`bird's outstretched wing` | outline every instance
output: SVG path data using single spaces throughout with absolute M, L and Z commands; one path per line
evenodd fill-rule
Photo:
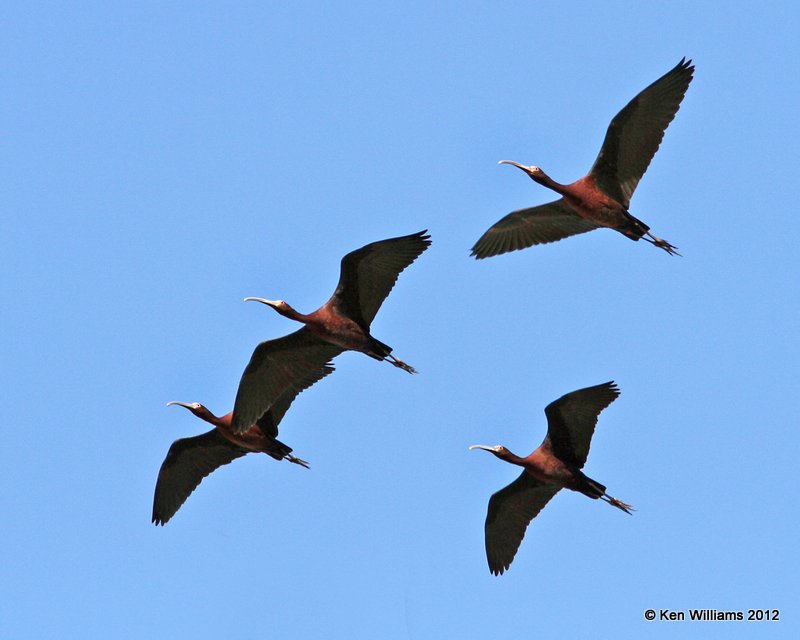
M 299 385 L 309 376 L 319 372 L 325 364 L 343 351 L 341 347 L 328 343 L 313 335 L 307 328 L 304 327 L 292 334 L 260 343 L 256 348 L 241 378 L 235 401 L 232 422 L 232 431 L 236 434 L 242 433 L 259 420 L 287 391 Z M 285 404 L 284 411 L 289 407 Z
M 216 429 L 201 435 L 177 440 L 171 446 L 159 472 L 155 490 L 152 518 L 152 522 L 158 525 L 166 524 L 205 477 L 221 466 L 247 454 L 248 450 L 230 442 L 216 431 Z
M 694 66 L 691 61 L 684 58 L 670 71 L 643 90 L 622 109 L 610 123 L 603 145 L 590 173 L 595 178 L 597 186 L 625 207 L 629 207 L 631 196 L 659 147 L 667 127 L 674 117 L 693 77 Z
M 342 259 L 339 283 L 330 301 L 340 312 L 354 320 L 364 328 L 368 330 L 381 305 L 393 288 L 400 273 L 412 263 L 432 244 L 426 230 L 414 234 L 374 242 L 348 254 Z
M 335 370 L 330 362 L 321 368 L 308 374 L 297 383 L 284 392 L 256 422 L 257 425 L 263 434 L 275 438 L 278 434 L 278 426 L 298 394 L 304 391 Z
M 490 257 L 540 244 L 554 242 L 570 236 L 587 232 L 597 228 L 594 224 L 582 218 L 561 199 L 534 207 L 515 211 L 505 216 L 486 231 L 472 249 L 471 255 L 479 259 Z
M 485 528 L 485 542 L 487 558 L 490 571 L 496 575 L 502 574 L 512 563 L 530 522 L 560 489 L 557 485 L 541 482 L 524 471 L 514 482 L 492 495 L 489 502 Z
M 606 383 L 568 393 L 547 406 L 545 410 L 548 423 L 548 433 L 545 439 L 554 455 L 561 460 L 580 468 L 584 466 L 587 458 L 592 438 L 599 414 L 619 396 L 619 389 L 612 380 Z

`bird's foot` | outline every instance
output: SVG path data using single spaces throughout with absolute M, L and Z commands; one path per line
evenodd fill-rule
M 297 464 L 305 468 L 311 468 L 308 462 L 294 456 L 288 453 L 285 457 L 289 462 Z
M 403 361 L 390 354 L 385 357 L 386 361 L 396 367 L 400 368 L 405 371 L 409 373 L 414 374 L 418 373 L 414 368 Z
M 632 516 L 632 512 L 636 510 L 630 505 L 623 502 L 606 494 L 600 497 L 609 504 L 622 510 Z
M 648 232 L 647 234 L 650 238 L 644 238 L 649 242 L 655 246 L 664 250 L 671 255 L 676 255 L 682 257 L 677 251 L 677 248 L 666 241 L 653 235 Z

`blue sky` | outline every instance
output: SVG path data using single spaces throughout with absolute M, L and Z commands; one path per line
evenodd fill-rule
M 0 10 L 2 193 L 2 382 L 6 430 L 2 452 L 0 632 L 4 637 L 489 638 L 521 632 L 542 637 L 785 637 L 798 630 L 796 512 L 798 312 L 797 262 L 798 12 L 795 3 L 667 3 L 329 3 L 299 2 L 280 7 L 263 3 L 9 3 Z M 281 439 L 312 464 L 309 470 L 253 454 L 208 477 L 166 528 L 150 524 L 152 493 L 159 466 L 172 440 L 205 431 L 204 423 L 166 401 L 202 402 L 219 415 L 231 409 L 239 377 L 257 342 L 293 331 L 297 326 L 244 296 L 283 298 L 305 313 L 325 302 L 336 284 L 340 257 L 366 243 L 428 228 L 434 244 L 401 278 L 373 324 L 373 334 L 421 372 L 416 377 L 352 352 L 336 359 L 337 372 L 300 397 L 281 425 Z M 556 181 L 571 182 L 589 170 L 611 118 L 640 90 L 686 57 L 695 59 L 695 81 L 632 201 L 632 211 L 685 255 L 679 259 L 606 230 L 476 263 L 468 249 L 487 227 L 512 209 L 547 202 L 553 195 L 498 159 L 541 165 Z M 490 576 L 482 547 L 487 498 L 517 476 L 517 470 L 468 445 L 502 443 L 524 456 L 545 437 L 544 406 L 568 391 L 614 379 L 623 394 L 601 417 L 585 471 L 638 510 L 633 517 L 571 492 L 561 492 L 532 524 L 509 573 Z M 647 623 L 647 608 L 781 609 L 779 623 Z

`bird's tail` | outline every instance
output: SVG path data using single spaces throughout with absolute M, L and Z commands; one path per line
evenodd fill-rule
M 606 487 L 598 482 L 586 476 L 583 476 L 583 481 L 580 485 L 577 490 L 583 494 L 593 499 L 598 499 L 605 495 Z
M 389 356 L 392 351 L 392 348 L 385 344 L 373 338 L 372 339 L 370 346 L 371 353 L 369 354 L 378 359 L 382 360 Z
M 637 241 L 640 239 L 649 231 L 650 227 L 646 224 L 632 215 L 626 211 L 629 224 L 624 228 L 618 230 L 632 240 Z
M 264 448 L 263 452 L 279 461 L 285 459 L 292 463 L 298 464 L 306 468 L 309 468 L 309 463 L 291 454 L 293 449 L 287 445 L 276 439 L 272 439 L 268 447 Z
M 269 443 L 269 446 L 264 449 L 264 453 L 272 457 L 277 460 L 281 460 L 287 457 L 293 450 L 292 448 L 276 439 L 272 439 Z

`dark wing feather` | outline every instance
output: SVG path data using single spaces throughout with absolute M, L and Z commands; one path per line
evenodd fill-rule
M 530 208 L 515 211 L 507 215 L 487 230 L 474 246 L 471 255 L 479 259 L 490 257 L 540 244 L 554 242 L 570 236 L 590 231 L 598 227 L 579 216 L 563 199 Z
M 298 394 L 307 389 L 323 378 L 331 373 L 335 370 L 331 363 L 328 363 L 319 370 L 313 371 L 287 390 L 271 405 L 270 409 L 259 418 L 256 423 L 263 434 L 275 438 L 278 434 L 278 426 L 289 408 Z
M 485 526 L 485 542 L 488 564 L 491 572 L 496 575 L 502 574 L 512 563 L 530 522 L 560 489 L 557 485 L 541 482 L 523 471 L 519 478 L 506 487 L 491 496 Z
M 642 91 L 617 114 L 610 124 L 601 150 L 590 172 L 600 189 L 628 208 L 633 192 L 659 147 L 666 129 L 676 114 L 692 79 L 694 68 L 690 60 L 682 59 L 678 65 Z
M 575 391 L 565 395 L 548 405 L 545 410 L 548 423 L 548 434 L 544 442 L 549 444 L 552 452 L 559 459 L 580 468 L 584 467 L 599 414 L 619 396 L 619 390 L 615 383 L 611 381 L 603 384 Z
M 411 264 L 424 252 L 431 243 L 426 230 L 414 234 L 371 243 L 346 255 L 342 260 L 339 283 L 329 303 L 334 305 L 338 311 L 351 318 L 367 330 L 382 304 L 394 286 L 400 273 Z
M 166 524 L 205 477 L 218 468 L 248 453 L 248 450 L 231 443 L 216 431 L 216 429 L 199 436 L 177 440 L 172 444 L 160 469 L 155 490 L 152 519 L 153 524 L 162 525 Z
M 286 336 L 260 343 L 256 348 L 242 376 L 235 401 L 231 428 L 236 435 L 245 431 L 265 414 L 283 394 L 297 385 L 309 375 L 319 371 L 330 360 L 342 352 L 342 348 L 326 342 L 315 336 L 306 327 Z

